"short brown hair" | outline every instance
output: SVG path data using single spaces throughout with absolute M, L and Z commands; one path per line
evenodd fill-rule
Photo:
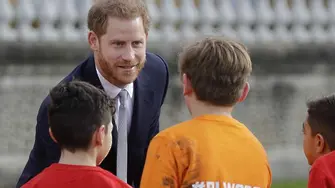
M 198 99 L 198 100 L 219 106 L 233 106 L 239 98 L 248 78 L 252 71 L 252 62 L 245 46 L 241 44 L 224 38 L 214 37 L 209 37 L 198 41 L 186 47 L 180 54 L 179 59 L 180 72 L 187 75 Z
M 311 128 L 312 135 L 315 136 L 316 134 L 320 134 L 324 137 L 325 141 L 328 145 L 330 150 L 335 150 L 335 99 L 335 95 L 333 94 L 328 96 L 319 98 L 314 100 L 307 101 L 308 113 L 307 121 Z
M 146 34 L 148 34 L 150 24 L 150 20 L 147 8 L 145 3 L 141 0 L 97 0 L 92 6 L 89 11 L 87 20 L 88 28 L 91 31 L 95 32 L 98 37 L 103 36 L 106 32 L 108 20 L 109 17 L 114 17 L 124 19 L 134 19 L 138 17 L 142 17 L 144 29 Z

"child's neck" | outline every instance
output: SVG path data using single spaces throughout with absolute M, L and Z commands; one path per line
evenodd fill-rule
M 222 115 L 226 116 L 231 117 L 231 114 L 233 107 L 226 107 L 209 105 L 201 102 L 194 102 L 192 106 L 191 113 L 193 118 L 196 117 L 204 115 Z
M 96 157 L 92 155 L 92 154 L 88 152 L 80 151 L 79 150 L 73 153 L 69 151 L 64 149 L 63 151 L 62 149 L 61 156 L 59 162 L 61 164 L 77 165 L 88 166 L 96 166 Z

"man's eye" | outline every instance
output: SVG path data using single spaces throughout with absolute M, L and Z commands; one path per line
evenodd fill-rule
M 132 43 L 136 46 L 138 46 L 142 44 L 142 42 L 140 41 L 136 41 Z

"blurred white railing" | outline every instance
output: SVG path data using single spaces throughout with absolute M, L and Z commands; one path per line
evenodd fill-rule
M 146 0 L 153 23 L 150 33 L 149 39 L 154 42 L 158 41 L 163 42 L 174 42 L 204 34 L 223 35 L 232 38 L 238 39 L 248 44 L 271 43 L 308 43 L 312 42 L 317 43 L 335 43 L 335 0 L 247 0 Z M 86 24 L 87 12 L 92 3 L 92 0 L 0 0 L 0 41 L 25 41 L 36 42 L 71 41 L 69 42 L 86 40 L 87 29 Z

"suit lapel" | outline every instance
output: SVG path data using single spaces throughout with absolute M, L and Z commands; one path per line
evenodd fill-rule
M 87 60 L 87 62 L 83 68 L 82 73 L 83 71 L 83 76 L 82 80 L 88 82 L 96 87 L 100 89 L 104 89 L 103 88 L 97 74 L 95 64 L 93 55 L 90 55 Z
M 140 126 L 142 125 L 146 125 L 147 124 L 147 120 L 146 116 L 150 110 L 152 105 L 152 100 L 154 96 L 154 91 L 153 91 L 146 85 L 148 82 L 149 77 L 148 77 L 144 71 L 143 69 L 134 83 L 134 102 L 132 120 L 131 126 L 128 138 L 129 147 L 142 145 L 142 143 L 147 141 L 146 137 L 147 131 L 148 128 L 149 130 L 149 126 Z
M 97 74 L 93 55 L 90 55 L 87 60 L 83 65 L 81 72 L 82 72 L 81 77 L 80 79 L 89 83 L 100 89 L 104 90 L 103 89 L 102 85 L 99 79 Z M 116 172 L 116 158 L 117 144 L 118 136 L 117 129 L 114 127 L 112 131 L 112 147 L 110 151 L 107 156 L 101 164 L 100 166 L 104 168 L 105 169 L 107 169 L 115 174 Z M 114 119 L 114 118 L 112 120 L 113 126 L 116 126 Z
M 149 88 L 151 87 L 147 85 L 149 77 L 143 69 L 134 83 L 134 102 L 132 120 L 130 131 L 128 137 L 128 150 L 137 147 L 146 146 L 148 139 L 147 133 L 148 135 L 149 126 L 151 122 L 150 115 L 148 116 L 152 107 L 152 100 L 154 97 L 154 91 Z M 81 75 L 79 79 L 88 82 L 98 88 L 103 90 L 103 88 L 97 74 L 95 66 L 94 58 L 92 54 L 83 65 L 81 69 Z M 111 150 L 105 159 L 100 166 L 116 174 L 116 161 L 117 143 L 118 137 L 117 130 L 115 127 L 112 132 L 112 146 Z M 112 123 L 115 125 L 114 118 Z M 134 157 L 133 155 L 129 157 Z

